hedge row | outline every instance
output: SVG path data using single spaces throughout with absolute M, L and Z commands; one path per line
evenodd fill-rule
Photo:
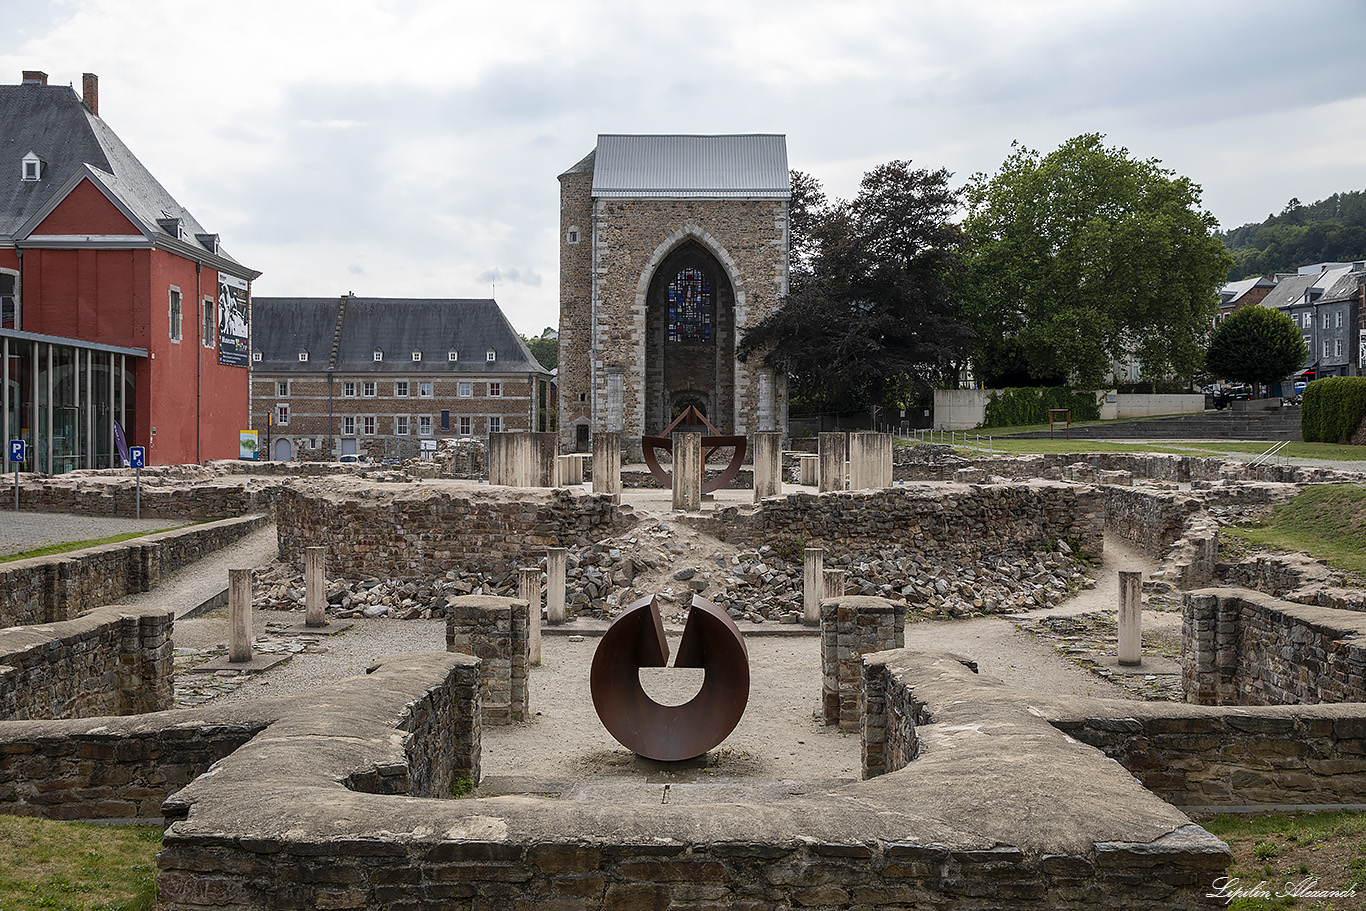
M 986 425 L 993 427 L 1015 426 L 1048 423 L 1050 409 L 1071 409 L 1073 422 L 1100 420 L 1100 406 L 1094 391 L 1075 392 L 1065 387 L 1021 387 L 1004 389 L 992 394 L 986 406 Z
M 1303 392 L 1301 418 L 1302 437 L 1307 442 L 1349 443 L 1366 415 L 1366 377 L 1330 377 L 1310 382 Z

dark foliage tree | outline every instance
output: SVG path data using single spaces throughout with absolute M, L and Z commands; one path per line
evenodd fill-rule
M 1198 368 L 1206 336 L 1230 262 L 1223 244 L 1211 235 L 1216 221 L 1200 207 L 1200 187 L 1151 161 L 1134 160 L 1124 148 L 1106 148 L 1100 134 L 1086 134 L 1070 140 L 1047 156 L 1017 145 L 995 176 L 975 175 L 966 188 L 968 256 L 968 321 L 979 337 L 975 360 L 989 374 L 996 365 L 1009 365 L 1033 378 L 1067 376 L 1079 387 L 1094 388 L 1108 377 L 1111 361 L 1135 355 L 1147 377 L 1192 376 Z
M 536 337 L 521 336 L 531 353 L 546 370 L 555 370 L 558 362 L 558 340 L 554 338 L 548 338 L 543 335 Z
M 1263 222 L 1245 224 L 1220 235 L 1235 260 L 1228 277 L 1235 279 L 1293 271 L 1302 266 L 1320 262 L 1348 262 L 1361 260 L 1366 254 L 1366 191 L 1349 191 L 1306 205 L 1292 198 L 1280 214 L 1269 215 Z
M 793 173 L 792 264 L 788 298 L 780 309 L 746 333 L 738 351 L 741 358 L 761 357 L 765 365 L 788 374 L 793 401 L 821 411 L 904 404 L 914 395 L 952 382 L 970 349 L 971 334 L 956 316 L 961 261 L 956 251 L 960 233 L 950 221 L 959 204 L 947 171 L 915 169 L 906 161 L 892 161 L 865 174 L 855 200 L 827 203 L 817 183 L 805 174 Z
M 1297 371 L 1309 354 L 1299 328 L 1287 313 L 1253 304 L 1236 311 L 1214 329 L 1206 356 L 1206 366 L 1210 373 L 1221 378 L 1252 384 L 1267 384 L 1279 381 Z

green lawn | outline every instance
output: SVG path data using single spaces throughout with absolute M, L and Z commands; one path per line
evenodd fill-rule
M 1230 889 L 1256 890 L 1269 895 L 1234 899 L 1228 906 L 1236 911 L 1268 911 L 1286 909 L 1321 911 L 1361 908 L 1366 902 L 1366 814 L 1348 810 L 1300 814 L 1274 813 L 1251 815 L 1219 815 L 1200 821 L 1203 827 L 1229 844 L 1236 857 L 1227 875 L 1236 882 Z M 1345 893 L 1337 897 L 1307 896 L 1308 891 Z
M 1202 441 L 1160 440 L 1133 442 L 1065 438 L 1043 439 L 992 438 L 989 444 L 987 432 L 980 432 L 980 450 L 977 439 L 979 431 L 972 430 L 957 433 L 954 443 L 959 454 L 969 458 L 989 457 L 988 446 L 996 454 L 1018 455 L 1033 454 L 1104 452 L 1154 453 L 1217 458 L 1234 454 L 1255 455 L 1263 453 L 1275 444 L 1269 441 Z M 1366 462 L 1366 447 L 1341 444 L 1290 442 L 1282 452 L 1286 457 Z M 915 441 L 898 440 L 898 445 L 914 445 Z M 941 442 L 937 433 L 932 442 Z
M 61 822 L 0 815 L 0 908 L 4 911 L 29 911 L 33 909 L 56 909 L 60 911 L 146 911 L 155 905 L 155 855 L 161 846 L 161 827 L 116 826 Z
M 1366 485 L 1316 485 L 1307 488 L 1292 500 L 1273 508 L 1263 520 L 1253 525 L 1223 528 L 1221 532 L 1261 545 L 1288 551 L 1303 551 L 1317 558 L 1326 559 L 1330 566 L 1343 571 L 1366 573 Z

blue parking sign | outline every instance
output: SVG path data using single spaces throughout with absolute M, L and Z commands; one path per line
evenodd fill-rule
M 12 463 L 21 463 L 26 461 L 26 442 L 21 439 L 9 440 L 9 461 Z
M 135 446 L 129 448 L 129 455 L 130 467 L 139 468 L 145 467 L 145 448 L 140 446 Z

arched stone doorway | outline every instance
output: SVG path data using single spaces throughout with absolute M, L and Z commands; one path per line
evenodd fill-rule
M 650 280 L 647 293 L 645 424 L 646 433 L 657 433 L 689 404 L 699 408 L 722 434 L 733 433 L 735 373 L 735 296 L 733 286 L 720 260 L 696 240 L 687 240 L 663 259 Z

